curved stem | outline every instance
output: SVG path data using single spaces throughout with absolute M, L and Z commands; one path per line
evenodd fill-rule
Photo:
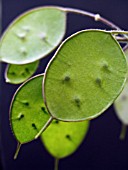
M 52 122 L 53 118 L 52 115 L 47 122 L 37 134 L 35 137 L 36 140 L 45 130 L 50 124 Z
M 55 158 L 54 170 L 58 170 L 59 168 L 58 169 L 59 163 L 59 159 L 57 158 Z
M 124 140 L 126 135 L 127 127 L 125 124 L 122 124 L 122 127 L 120 135 L 120 139 L 123 140 Z
M 117 30 L 121 30 L 119 27 L 112 22 L 106 19 L 98 14 L 96 14 L 82 10 L 70 8 L 61 8 L 62 10 L 68 13 L 69 12 L 79 14 L 93 18 L 96 22 L 97 21 L 101 22 L 106 25 L 112 28 L 113 29 Z

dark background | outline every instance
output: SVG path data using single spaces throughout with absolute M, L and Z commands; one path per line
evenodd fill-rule
M 59 170 L 128 170 L 128 135 L 126 135 L 126 139 L 123 141 L 119 141 L 119 136 L 121 127 L 121 123 L 117 118 L 114 111 L 113 107 L 110 107 L 105 113 L 96 119 L 91 122 L 91 124 L 88 135 L 83 143 L 80 147 L 79 150 L 69 157 L 60 161 Z M 0 110 L 1 114 L 0 116 L 1 128 L 0 132 L 2 149 L 2 162 L 5 170 L 53 170 L 53 166 L 54 160 L 45 150 L 42 145 L 39 139 L 27 144 L 22 147 L 19 155 L 17 160 L 13 160 L 14 153 L 16 148 L 16 141 L 11 131 L 9 124 L 9 106 L 13 95 L 18 86 L 14 85 L 6 84 L 4 81 L 4 70 L 6 65 L 2 64 L 1 82 L 0 99 L 1 108 Z M 128 30 L 128 0 L 3 0 L 2 9 L 2 31 L 4 31 L 12 20 L 20 14 L 25 11 L 34 7 L 38 6 L 51 5 L 55 5 L 71 7 L 77 8 L 101 14 L 103 16 L 112 21 L 123 29 Z M 109 29 L 104 24 L 94 22 L 91 18 L 86 17 L 82 17 L 71 13 L 68 17 L 66 37 L 79 30 L 89 28 L 96 28 Z M 49 57 L 43 60 L 41 64 L 39 69 L 36 74 L 43 72 L 47 63 L 50 58 L 54 53 L 54 51 Z

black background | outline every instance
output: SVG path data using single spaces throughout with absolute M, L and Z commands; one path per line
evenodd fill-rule
M 77 152 L 76 152 L 71 156 L 64 159 L 60 161 L 59 170 L 128 170 L 128 135 L 126 135 L 126 139 L 123 141 L 119 141 L 119 136 L 121 127 L 121 123 L 117 118 L 114 111 L 113 107 L 110 107 L 106 112 L 95 120 L 91 121 L 91 125 L 87 136 L 85 140 Z M 16 148 L 16 142 L 9 125 L 9 106 L 13 95 L 18 86 L 14 85 L 6 84 L 4 81 L 4 71 L 6 64 L 2 64 L 1 83 L 1 88 L 0 97 L 1 103 L 1 116 L 0 114 L 1 128 L 0 132 L 2 147 L 2 159 L 5 170 L 53 170 L 54 159 L 46 152 L 41 143 L 39 139 L 27 144 L 22 147 L 19 155 L 17 160 L 13 160 L 14 153 Z M 128 30 L 128 0 L 3 0 L 2 9 L 2 32 L 6 29 L 9 23 L 16 17 L 23 12 L 34 7 L 38 6 L 51 5 L 55 5 L 71 7 L 77 8 L 89 11 L 100 14 L 115 23 L 123 29 Z M 67 26 L 67 30 L 65 38 L 75 32 L 82 29 L 93 28 L 110 29 L 103 24 L 94 22 L 93 20 L 87 17 L 78 16 L 71 13 L 68 17 Z M 54 53 L 54 51 L 49 57 L 43 60 L 41 64 L 39 69 L 36 74 L 43 72 L 47 63 L 50 58 Z

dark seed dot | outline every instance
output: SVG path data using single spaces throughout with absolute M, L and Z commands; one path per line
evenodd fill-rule
M 60 122 L 57 120 L 55 120 L 54 123 L 57 124 Z
M 24 118 L 24 114 L 20 114 L 18 117 L 18 120 L 22 120 L 20 119 Z
M 97 83 L 100 87 L 102 83 L 102 82 L 101 78 L 96 78 L 95 82 L 96 80 L 96 85 Z
M 109 66 L 107 62 L 104 62 L 102 66 L 103 71 L 107 73 L 110 73 L 112 70 L 110 66 Z
M 25 47 L 21 47 L 20 50 L 20 51 L 23 55 L 27 55 L 27 51 Z
M 65 137 L 69 140 L 71 140 L 71 137 L 68 133 Z
M 108 69 L 108 64 L 107 63 L 103 65 L 103 67 L 104 69 Z
M 25 73 L 21 73 L 22 76 L 25 76 Z
M 45 108 L 46 107 L 41 107 L 41 109 L 46 115 L 47 113 L 47 112 Z
M 75 102 L 78 103 L 80 103 L 80 99 L 79 98 L 75 98 Z
M 42 37 L 42 41 L 47 42 L 46 39 L 46 37 Z
M 23 56 L 24 55 L 27 55 L 27 52 L 26 51 L 22 51 Z
M 80 103 L 81 103 L 79 98 L 77 97 L 76 96 L 74 100 L 77 106 L 80 107 Z
M 65 76 L 64 81 L 69 81 L 70 79 L 70 77 L 69 76 Z
M 22 40 L 25 40 L 26 36 L 26 34 L 24 33 L 20 33 L 16 35 Z
M 35 124 L 36 123 L 32 123 L 32 127 L 36 130 L 37 130 L 37 128 Z
M 23 36 L 19 38 L 23 39 L 21 40 L 25 40 L 25 36 Z
M 30 72 L 28 68 L 25 68 L 25 70 L 27 73 L 31 73 Z
M 22 104 L 22 105 L 29 106 L 29 102 L 28 102 L 25 100 L 26 101 L 22 100 L 15 100 L 18 102 Z
M 17 74 L 15 72 L 11 72 L 8 74 L 15 75 Z
M 23 113 L 20 117 L 21 118 L 25 117 L 24 116 Z
M 29 102 L 24 102 L 23 104 L 27 106 L 29 106 Z

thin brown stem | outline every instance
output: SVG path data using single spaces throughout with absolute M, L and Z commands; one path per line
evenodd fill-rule
M 47 122 L 37 134 L 35 137 L 36 140 L 46 129 L 50 124 L 52 122 L 53 118 L 52 115 Z
M 127 37 L 123 37 L 115 36 L 115 39 L 121 43 L 128 43 L 128 38 Z
M 59 159 L 57 158 L 55 158 L 54 170 L 58 170 L 59 168 L 58 169 L 59 165 Z
M 128 35 L 128 31 L 118 30 L 114 30 L 110 31 L 107 32 L 111 32 L 113 34 L 117 35 L 121 34 L 119 35 L 126 35 L 124 34 Z
M 14 156 L 14 160 L 15 158 L 16 160 L 19 153 L 21 147 L 21 143 L 18 142 L 16 151 Z
M 126 135 L 127 127 L 125 124 L 122 124 L 121 132 L 120 135 L 120 139 L 123 140 L 124 140 Z
M 99 15 L 101 14 L 96 14 L 82 10 L 70 8 L 61 8 L 62 10 L 68 13 L 69 12 L 79 14 L 93 18 L 95 21 L 98 21 L 108 26 L 113 29 L 117 30 L 121 30 L 119 27 L 112 22 L 108 20 L 101 16 Z
M 128 49 L 128 44 L 122 49 L 125 51 Z

